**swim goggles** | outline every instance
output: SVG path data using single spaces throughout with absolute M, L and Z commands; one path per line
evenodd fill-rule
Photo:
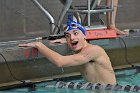
M 69 21 L 67 23 L 65 27 L 64 25 L 64 32 L 71 31 L 74 29 L 76 29 L 82 31 L 82 32 L 85 36 L 85 30 L 83 26 L 79 23 L 74 21 L 69 17 L 71 16 L 68 16 Z

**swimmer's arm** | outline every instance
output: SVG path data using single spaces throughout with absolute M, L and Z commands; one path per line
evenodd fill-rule
M 99 53 L 94 51 L 96 51 L 96 50 L 91 48 L 90 50 L 90 48 L 77 54 L 66 56 L 64 57 L 65 61 L 64 60 L 63 65 L 64 67 L 71 66 L 81 65 L 87 63 L 92 60 L 95 61 L 99 55 Z
M 92 51 L 90 49 L 87 51 L 86 51 L 76 54 L 72 55 L 64 56 L 52 50 L 43 44 L 39 42 L 37 43 L 40 43 L 36 45 L 38 46 L 36 46 L 39 51 L 48 59 L 53 63 L 59 67 L 63 67 L 72 66 L 80 65 L 88 62 L 92 59 L 93 59 L 93 55 L 94 51 L 90 53 L 88 51 Z
M 89 62 L 90 60 L 90 59 L 82 55 L 76 54 L 72 55 L 66 56 L 63 57 L 63 61 L 60 63 L 62 63 L 61 66 L 62 67 L 75 66 L 84 64 Z
M 18 46 L 23 47 L 33 47 L 38 49 L 41 53 L 42 54 L 49 60 L 53 63 L 57 65 L 59 67 L 63 67 L 72 66 L 79 65 L 89 62 L 92 58 L 97 56 L 97 54 L 95 55 L 96 52 L 92 51 L 93 52 L 88 52 L 91 51 L 92 49 L 90 50 L 90 49 L 87 51 L 72 55 L 66 56 L 64 56 L 50 49 L 42 43 L 40 42 L 31 42 L 33 43 L 21 44 Z
M 93 48 L 91 47 L 77 54 L 67 56 L 63 56 L 62 66 L 61 64 L 62 67 L 72 66 L 81 65 L 87 63 L 92 60 L 95 61 L 97 61 L 98 58 L 102 56 L 104 51 L 101 47 L 97 46 L 93 46 L 97 48 Z
M 20 44 L 17 46 L 22 47 L 32 47 L 37 48 L 42 55 L 43 55 L 49 60 L 53 63 L 57 65 L 58 66 L 62 65 L 60 64 L 62 63 L 58 61 L 61 61 L 61 59 L 63 56 L 56 52 L 52 50 L 43 44 L 44 43 L 38 42 L 30 42 L 32 43 Z

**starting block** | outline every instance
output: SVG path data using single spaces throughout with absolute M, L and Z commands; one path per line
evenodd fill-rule
M 95 29 L 93 30 L 86 30 L 86 39 L 88 40 L 99 39 L 103 39 L 116 38 L 117 36 L 117 34 L 115 30 L 111 29 Z

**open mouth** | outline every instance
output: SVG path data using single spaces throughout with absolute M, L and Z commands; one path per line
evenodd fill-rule
M 78 43 L 78 41 L 75 41 L 71 43 L 73 45 L 71 46 L 76 46 Z

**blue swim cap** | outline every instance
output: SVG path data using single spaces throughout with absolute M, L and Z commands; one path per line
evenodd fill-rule
M 78 29 L 78 30 L 82 31 L 82 32 L 85 36 L 85 29 L 84 28 L 80 23 L 73 21 L 71 17 L 69 16 L 68 15 L 69 22 L 68 20 L 66 27 L 65 25 L 64 30 L 65 32 L 70 31 L 74 29 Z

